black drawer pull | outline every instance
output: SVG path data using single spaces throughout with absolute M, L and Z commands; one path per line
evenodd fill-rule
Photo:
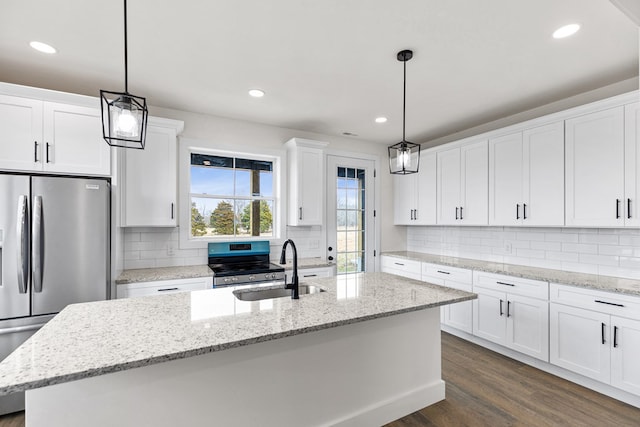
M 317 277 L 317 274 L 310 274 L 308 275 L 303 275 L 303 277 Z
M 396 265 L 404 266 L 406 264 L 395 262 L 393 263 Z
M 165 288 L 156 290 L 159 292 L 170 291 L 180 290 L 179 289 L 178 287 L 174 287 L 172 288 Z
M 624 307 L 624 305 L 622 304 L 607 302 L 608 301 L 595 300 L 596 303 L 604 304 L 609 305 L 620 307 Z
M 504 282 L 497 281 L 496 283 L 500 285 L 511 286 L 511 287 L 515 287 L 515 285 L 513 284 L 508 283 Z
M 445 274 L 449 275 L 451 273 L 449 272 L 439 270 L 437 270 L 438 273 Z

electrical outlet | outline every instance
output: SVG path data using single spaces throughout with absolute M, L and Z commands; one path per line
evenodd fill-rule
M 505 242 L 504 247 L 504 251 L 509 254 L 512 254 L 512 250 L 513 250 L 511 242 Z
M 175 248 L 173 244 L 174 243 L 168 243 L 167 248 L 167 255 L 170 256 L 174 256 L 175 254 Z

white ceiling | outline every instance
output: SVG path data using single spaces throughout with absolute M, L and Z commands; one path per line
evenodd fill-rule
M 353 132 L 361 139 L 384 143 L 395 143 L 401 138 L 402 114 L 402 64 L 395 59 L 398 51 L 409 47 L 415 56 L 407 65 L 407 140 L 422 142 L 638 75 L 638 27 L 607 0 L 269 0 L 129 0 L 129 92 L 146 97 L 151 105 L 229 117 L 331 135 Z M 2 0 L 0 4 L 0 81 L 97 96 L 99 89 L 123 90 L 123 1 L 75 0 Z M 578 21 L 583 27 L 574 37 L 555 41 L 550 35 L 558 26 Z M 32 50 L 27 44 L 33 39 L 55 45 L 59 52 L 51 57 Z M 249 88 L 262 88 L 267 94 L 262 100 L 248 97 Z M 385 125 L 374 124 L 374 118 L 383 114 L 390 119 Z

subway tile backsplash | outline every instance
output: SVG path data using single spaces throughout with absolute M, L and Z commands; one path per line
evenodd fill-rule
M 415 227 L 407 227 L 407 250 L 418 252 L 483 260 L 603 275 L 640 279 L 640 229 L 592 229 L 570 228 L 526 228 L 504 227 L 441 227 L 433 226 Z

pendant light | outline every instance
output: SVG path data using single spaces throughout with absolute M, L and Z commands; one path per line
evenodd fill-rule
M 403 62 L 404 71 L 403 86 L 403 129 L 402 141 L 388 147 L 389 159 L 390 173 L 404 175 L 418 172 L 420 153 L 420 145 L 405 140 L 405 126 L 406 104 L 406 64 L 413 56 L 412 50 L 402 50 L 397 55 L 397 60 Z
M 124 92 L 115 92 L 100 90 L 102 117 L 103 137 L 110 146 L 129 148 L 144 149 L 148 115 L 148 110 L 145 98 L 133 95 L 128 92 L 128 60 L 127 37 L 127 0 L 124 0 L 124 64 L 125 88 Z

